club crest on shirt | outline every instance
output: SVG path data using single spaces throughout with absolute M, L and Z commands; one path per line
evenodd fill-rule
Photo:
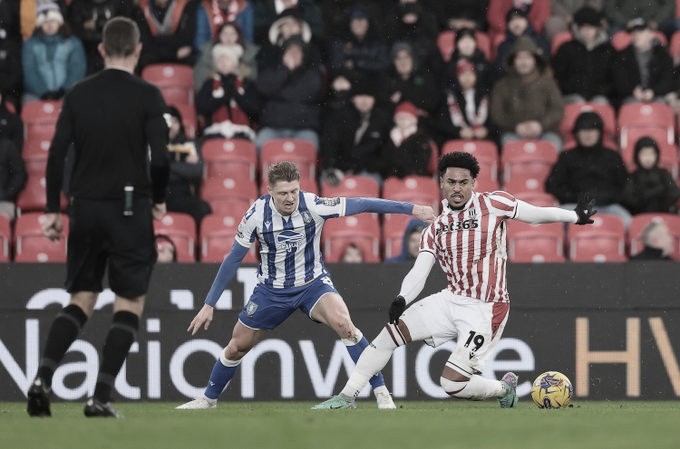
M 257 304 L 252 301 L 250 301 L 246 304 L 245 309 L 247 316 L 251 317 L 256 311 L 258 308 L 258 304 Z
M 310 212 L 305 210 L 301 212 L 301 215 L 304 223 L 307 224 L 311 223 L 313 220 L 311 215 Z
M 322 204 L 329 207 L 335 206 L 339 204 L 340 202 L 340 198 L 338 197 L 333 198 L 321 197 L 317 197 L 315 200 L 315 204 L 319 205 Z

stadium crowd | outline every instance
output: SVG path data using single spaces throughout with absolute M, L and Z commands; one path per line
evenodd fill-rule
M 167 217 L 155 229 L 175 246 L 170 260 L 220 262 L 229 249 L 239 221 L 249 204 L 266 191 L 266 168 L 275 161 L 292 160 L 302 169 L 302 189 L 325 196 L 372 196 L 438 205 L 440 196 L 435 163 L 441 154 L 453 151 L 473 152 L 482 166 L 476 191 L 504 190 L 535 205 L 572 205 L 583 190 L 595 197 L 599 211 L 595 225 L 586 229 L 558 224 L 538 227 L 513 223 L 508 228 L 508 257 L 515 262 L 624 261 L 649 248 L 649 235 L 666 234 L 658 257 L 680 259 L 679 166 L 676 128 L 680 105 L 680 11 L 673 0 L 271 0 L 3 0 L 0 11 L 0 262 L 65 261 L 65 242 L 50 242 L 40 235 L 39 219 L 45 205 L 44 168 L 62 97 L 74 83 L 104 67 L 98 48 L 104 23 L 113 16 L 126 15 L 138 23 L 144 43 L 137 74 L 160 88 L 166 101 L 172 165 Z M 322 239 L 326 262 L 408 260 L 408 217 L 345 217 L 329 223 Z M 63 207 L 67 208 L 68 186 L 65 182 Z M 255 247 L 245 261 L 256 261 Z

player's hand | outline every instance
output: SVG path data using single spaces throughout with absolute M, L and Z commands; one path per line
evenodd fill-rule
M 584 193 L 578 196 L 577 205 L 575 211 L 578 215 L 578 219 L 575 224 L 580 225 L 591 224 L 595 222 L 590 218 L 598 211 L 594 207 L 595 203 L 595 199 L 588 194 Z
M 40 222 L 43 234 L 51 241 L 58 241 L 61 237 L 61 233 L 63 229 L 63 225 L 59 213 L 47 213 L 40 218 Z
M 415 205 L 413 208 L 412 215 L 423 221 L 427 222 L 432 223 L 436 217 L 433 208 L 429 206 L 423 206 Z
M 204 304 L 200 311 L 196 315 L 191 322 L 187 330 L 189 332 L 194 335 L 199 331 L 202 326 L 204 330 L 208 330 L 213 318 L 213 314 L 214 308 L 208 304 Z
M 153 204 L 152 211 L 153 218 L 156 220 L 160 220 L 166 215 L 167 211 L 166 204 L 164 203 L 155 203 L 157 204 Z
M 400 295 L 391 303 L 389 311 L 389 323 L 396 324 L 399 322 L 399 318 L 403 313 L 406 307 L 405 298 Z

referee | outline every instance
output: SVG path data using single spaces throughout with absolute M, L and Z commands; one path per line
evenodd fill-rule
M 106 69 L 76 84 L 66 95 L 49 152 L 47 167 L 47 205 L 43 233 L 52 240 L 60 239 L 62 227 L 59 215 L 64 162 L 68 148 L 73 143 L 75 151 L 73 174 L 70 183 L 71 203 L 66 288 L 71 295 L 69 304 L 60 311 L 49 330 L 36 377 L 28 391 L 28 415 L 33 416 L 50 416 L 50 396 L 53 373 L 93 311 L 107 264 L 110 287 L 115 294 L 112 323 L 105 340 L 94 395 L 85 402 L 84 414 L 89 417 L 121 417 L 110 401 L 114 381 L 136 336 L 152 269 L 156 259 L 152 218 L 159 219 L 166 213 L 165 198 L 169 172 L 167 149 L 168 130 L 163 117 L 165 105 L 159 90 L 132 74 L 141 53 L 140 35 L 136 24 L 128 18 L 115 17 L 105 25 L 99 50 L 104 59 Z

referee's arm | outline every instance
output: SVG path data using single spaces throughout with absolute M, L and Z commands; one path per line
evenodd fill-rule
M 73 131 L 72 117 L 68 100 L 65 98 L 56 126 L 56 130 L 49 149 L 46 171 L 46 213 L 60 213 L 60 196 L 63 179 L 64 164 L 68 149 L 73 139 L 72 129 Z
M 146 134 L 150 150 L 150 173 L 152 185 L 152 195 L 153 203 L 157 205 L 165 203 L 170 172 L 170 162 L 167 148 L 168 142 L 168 130 L 167 125 L 163 116 L 163 111 L 165 107 L 160 91 L 156 91 L 157 97 L 155 101 L 153 113 L 149 115 L 146 124 Z

